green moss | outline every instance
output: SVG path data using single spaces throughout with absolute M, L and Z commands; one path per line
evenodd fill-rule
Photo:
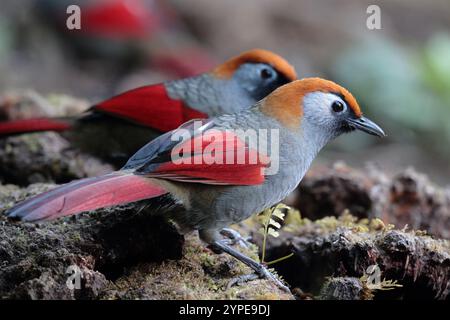
M 206 299 L 291 299 L 291 296 L 282 292 L 268 280 L 257 280 L 238 286 L 227 288 L 228 283 L 233 277 L 250 273 L 250 269 L 233 258 L 225 254 L 217 255 L 206 249 L 195 236 L 190 236 L 186 239 L 185 254 L 181 260 L 158 263 L 141 264 L 129 270 L 128 274 L 118 279 L 111 287 L 103 298 L 108 299 L 193 299 L 201 300 Z M 253 257 L 257 257 L 256 246 L 244 251 Z

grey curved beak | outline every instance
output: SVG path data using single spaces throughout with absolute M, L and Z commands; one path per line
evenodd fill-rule
M 363 117 L 357 118 L 346 119 L 349 126 L 355 129 L 357 129 L 372 135 L 380 137 L 385 137 L 386 135 L 382 128 L 374 122 L 367 118 L 362 116 Z

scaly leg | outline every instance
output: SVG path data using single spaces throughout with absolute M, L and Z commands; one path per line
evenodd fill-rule
M 272 281 L 281 289 L 286 292 L 290 293 L 289 288 L 282 283 L 277 277 L 270 272 L 260 263 L 250 258 L 229 246 L 222 241 L 217 240 L 212 243 L 216 248 L 226 253 L 227 253 L 248 266 L 254 270 L 256 274 L 249 275 L 245 275 L 234 279 L 229 283 L 229 286 L 253 280 L 257 278 L 266 278 Z

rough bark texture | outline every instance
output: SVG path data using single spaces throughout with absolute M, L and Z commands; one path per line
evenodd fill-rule
M 313 222 L 306 220 L 292 232 L 282 232 L 279 238 L 270 240 L 267 251 L 267 262 L 294 252 L 292 257 L 277 264 L 275 269 L 294 287 L 298 287 L 304 292 L 310 293 L 318 298 L 331 299 L 399 298 L 406 299 L 420 298 L 425 299 L 449 299 L 450 287 L 450 243 L 445 240 L 437 240 L 420 232 L 395 230 L 391 230 L 379 220 L 373 220 L 370 224 L 366 220 L 358 221 L 347 214 L 338 219 L 329 217 Z M 403 286 L 388 291 L 380 290 L 370 290 L 360 277 L 371 274 L 370 266 L 377 266 L 380 271 L 380 279 L 395 280 Z
M 23 186 L 38 182 L 49 182 L 64 183 L 76 179 L 110 172 L 112 167 L 71 147 L 70 143 L 60 134 L 52 132 L 25 134 L 4 138 L 0 136 L 0 183 L 11 183 Z M 61 95 L 55 95 L 45 98 L 32 91 L 26 91 L 6 94 L 0 98 L 0 120 L 12 120 L 35 117 L 53 117 L 74 115 L 82 112 L 88 108 L 89 104 L 85 101 Z
M 48 299 L 127 299 L 240 298 L 244 299 L 261 298 L 275 299 L 292 297 L 282 293 L 268 281 L 262 280 L 226 290 L 227 282 L 233 277 L 250 271 L 232 258 L 222 255 L 214 255 L 201 244 L 194 235 L 184 239 L 171 224 L 153 215 L 150 209 L 139 210 L 140 204 L 62 219 L 48 224 L 39 225 L 14 222 L 0 217 L 0 296 L 4 298 Z M 290 284 L 299 298 L 336 299 L 426 298 L 449 299 L 450 247 L 448 240 L 436 240 L 422 232 L 393 230 L 380 220 L 359 220 L 347 214 L 339 218 L 327 217 L 313 222 L 307 219 L 287 225 L 278 239 L 269 238 L 266 262 L 294 252 L 294 256 L 274 266 L 279 274 Z M 35 184 L 23 189 L 12 185 L 0 186 L 0 210 L 3 211 L 22 199 L 53 187 L 48 184 Z M 369 267 L 376 264 L 380 269 L 382 278 L 398 281 L 403 287 L 389 291 L 371 290 L 361 278 Z M 68 267 L 77 265 L 83 275 L 80 289 L 71 290 L 67 286 L 67 280 L 70 275 Z M 256 243 L 261 247 L 261 238 L 253 230 L 259 227 L 250 222 L 244 229 L 252 231 Z M 251 255 L 255 256 L 255 251 L 248 251 Z
M 378 169 L 370 167 L 364 172 L 352 169 L 342 164 L 338 164 L 331 168 L 322 167 L 311 170 L 304 179 L 301 184 L 292 205 L 299 208 L 303 216 L 314 220 L 327 216 L 338 216 L 348 209 L 352 215 L 362 218 L 381 218 L 384 222 L 393 224 L 402 229 L 406 224 L 413 229 L 425 230 L 436 237 L 450 239 L 450 190 L 440 188 L 432 184 L 425 175 L 417 173 L 414 169 L 410 168 L 405 170 L 392 178 L 387 177 L 383 172 Z
M 215 255 L 203 246 L 194 234 L 185 241 L 173 225 L 139 205 L 134 205 L 110 210 L 104 210 L 39 225 L 9 221 L 1 214 L 0 222 L 0 298 L 39 299 L 184 299 L 230 298 L 251 299 L 289 299 L 293 296 L 283 293 L 268 280 L 259 280 L 245 286 L 226 289 L 227 283 L 235 276 L 252 272 L 232 258 L 224 255 Z M 42 184 L 36 184 L 24 189 L 13 186 L 0 186 L 0 202 L 2 211 L 24 197 L 44 191 L 54 186 Z M 66 285 L 74 269 L 70 266 L 78 268 L 82 275 L 80 289 L 71 289 Z M 256 247 L 247 253 L 255 256 Z
M 68 141 L 56 133 L 50 132 L 44 133 L 28 134 L 0 139 L 0 180 L 4 183 L 12 183 L 23 186 L 26 186 L 31 183 L 42 182 L 48 182 L 65 183 L 70 181 L 76 179 L 103 174 L 113 170 L 112 166 L 101 163 L 98 159 L 82 153 L 79 150 L 71 149 Z

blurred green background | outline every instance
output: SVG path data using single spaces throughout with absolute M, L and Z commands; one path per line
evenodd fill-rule
M 326 1 L 301 0 L 248 0 L 244 1 L 178 0 L 168 1 L 146 0 L 108 0 L 128 7 L 144 20 L 144 27 L 125 31 L 114 30 L 108 34 L 69 31 L 65 28 L 66 8 L 67 4 L 79 4 L 82 9 L 82 29 L 84 9 L 106 3 L 102 0 L 68 1 L 32 0 L 16 1 L 3 1 L 0 16 L 0 96 L 12 90 L 32 89 L 42 94 L 63 93 L 96 101 L 129 88 L 204 71 L 216 63 L 253 47 L 258 47 L 272 50 L 286 57 L 296 68 L 301 77 L 314 76 L 326 77 L 347 87 L 359 101 L 366 114 L 382 126 L 388 134 L 388 138 L 381 140 L 361 134 L 354 134 L 339 138 L 321 154 L 317 164 L 343 160 L 356 167 L 363 167 L 370 161 L 390 174 L 411 165 L 431 176 L 433 180 L 442 185 L 449 185 L 450 178 L 450 0 L 423 1 L 419 0 L 364 1 L 356 0 Z M 366 25 L 367 6 L 377 4 L 381 10 L 381 30 L 369 30 Z M 113 19 L 102 17 L 104 24 L 128 23 L 126 19 Z M 142 16 L 142 8 L 149 12 Z

